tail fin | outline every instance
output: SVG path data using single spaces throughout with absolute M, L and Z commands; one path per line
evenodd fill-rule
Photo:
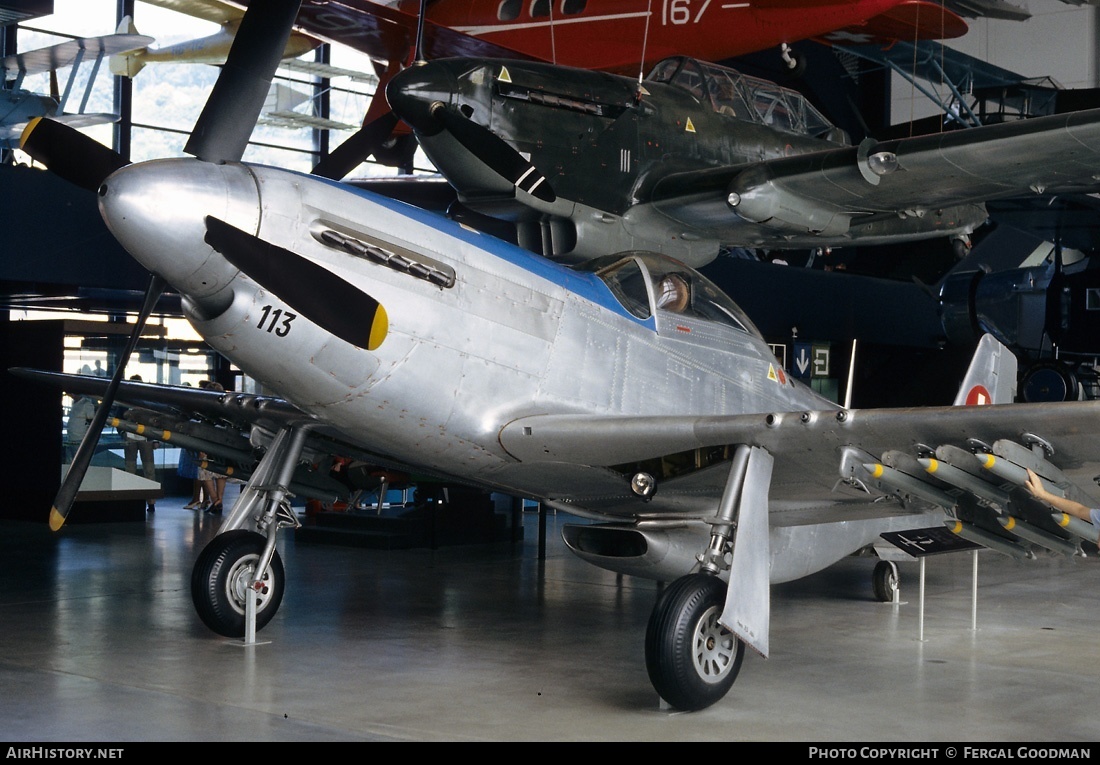
M 112 75 L 133 78 L 144 67 L 144 63 L 136 54 L 143 52 L 148 49 L 142 49 L 114 55 L 109 58 L 109 69 Z M 115 34 L 138 34 L 136 27 L 131 16 L 127 15 L 122 19 Z
M 971 405 L 1012 403 L 1015 399 L 1017 387 L 1017 360 L 1010 350 L 989 334 L 985 334 L 981 339 L 953 405 Z

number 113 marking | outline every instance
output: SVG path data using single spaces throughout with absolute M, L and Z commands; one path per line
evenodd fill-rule
M 262 311 L 262 313 L 257 327 L 264 330 L 266 322 L 266 331 L 270 333 L 274 331 L 274 334 L 280 337 L 285 337 L 290 331 L 292 321 L 298 316 L 288 311 L 285 312 L 279 308 L 272 309 L 272 305 L 264 305 Z

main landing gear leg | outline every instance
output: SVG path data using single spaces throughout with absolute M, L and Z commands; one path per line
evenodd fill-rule
M 276 548 L 278 529 L 297 528 L 300 524 L 290 507 L 288 487 L 301 454 L 309 425 L 284 428 L 278 433 L 226 519 L 221 531 L 203 550 L 193 568 L 191 584 L 192 599 L 200 619 L 214 632 L 229 637 L 251 636 L 270 621 L 280 605 L 285 587 L 284 569 Z M 255 524 L 256 532 L 243 527 L 250 519 Z
M 722 623 L 734 620 L 751 633 L 763 627 L 766 654 L 767 610 L 767 491 L 771 473 L 771 456 L 762 450 L 739 445 L 732 461 L 728 481 L 714 521 L 709 547 L 700 557 L 700 571 L 680 578 L 662 593 L 655 605 L 647 630 L 645 647 L 648 676 L 662 699 L 671 706 L 686 711 L 700 710 L 723 698 L 735 681 L 743 660 L 745 643 Z M 726 569 L 730 569 L 730 589 L 718 577 Z M 764 595 L 762 622 L 758 596 L 762 587 Z M 737 540 L 745 541 L 743 556 L 736 546 Z M 732 609 L 728 602 L 735 593 L 739 601 Z M 759 520 L 763 521 L 763 542 L 759 541 Z M 754 558 L 764 561 L 763 569 Z
M 806 60 L 804 56 L 796 52 L 786 43 L 780 44 L 780 55 L 788 74 L 792 77 L 800 77 L 805 73 L 807 65 Z

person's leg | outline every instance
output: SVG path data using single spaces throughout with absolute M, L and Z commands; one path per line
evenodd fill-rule
M 201 483 L 197 478 L 193 478 L 191 482 L 192 484 L 192 495 L 190 503 L 183 509 L 196 509 L 202 507 L 202 498 Z
M 221 508 L 219 507 L 215 482 L 213 476 L 203 479 L 203 487 L 210 505 L 204 510 L 209 513 L 215 513 L 220 512 Z
M 124 449 L 125 467 L 126 471 L 132 474 L 137 474 L 137 443 L 129 439 L 124 439 Z
M 212 507 L 217 509 L 212 511 L 220 514 L 223 508 L 224 492 L 227 478 L 223 476 L 216 476 L 214 482 L 214 504 Z
M 154 457 L 154 446 L 152 442 L 148 441 L 138 442 L 141 458 L 143 473 L 145 478 L 155 481 L 156 477 Z
M 142 474 L 147 480 L 156 481 L 156 476 L 154 458 L 153 454 L 154 450 L 152 442 L 146 440 L 136 442 L 137 449 L 140 454 L 142 467 Z M 152 498 L 147 501 L 147 511 L 151 512 L 155 512 L 155 502 Z

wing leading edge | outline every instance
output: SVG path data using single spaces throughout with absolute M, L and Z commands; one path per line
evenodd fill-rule
M 222 419 L 242 424 L 254 424 L 271 427 L 311 420 L 311 416 L 281 398 L 211 391 L 183 386 L 175 386 L 133 381 L 122 381 L 119 387 L 117 402 L 158 411 L 191 412 L 215 419 Z M 17 376 L 42 384 L 48 384 L 72 394 L 100 397 L 105 392 L 108 378 L 70 374 L 22 368 L 8 370 Z

